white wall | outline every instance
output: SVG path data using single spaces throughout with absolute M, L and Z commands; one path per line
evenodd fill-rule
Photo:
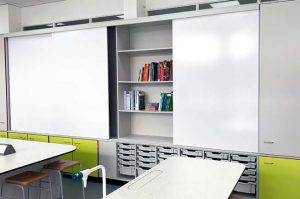
M 8 9 L 8 5 L 4 5 L 0 6 L 0 34 L 8 33 L 9 31 L 9 20 Z
M 104 0 L 68 0 L 64 1 L 58 2 L 53 3 L 27 7 L 22 8 L 22 20 L 23 26 L 34 25 L 68 20 L 88 18 L 93 17 L 109 15 L 118 14 L 123 13 L 123 0 L 108 0 L 110 1 Z

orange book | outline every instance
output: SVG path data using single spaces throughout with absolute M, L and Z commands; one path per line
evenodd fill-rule
M 143 81 L 148 81 L 149 73 L 149 64 L 145 64 L 143 76 Z

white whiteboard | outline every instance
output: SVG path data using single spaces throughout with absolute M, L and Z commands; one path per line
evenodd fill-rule
M 9 39 L 9 65 L 10 87 L 11 125 L 11 130 L 34 132 L 58 135 L 86 137 L 87 138 L 100 138 L 109 139 L 108 69 L 107 38 L 107 28 L 95 28 L 97 29 L 80 30 L 32 36 L 18 37 Z
M 258 109 L 259 45 L 259 15 L 258 11 L 243 12 L 201 17 L 196 18 L 175 20 L 173 24 L 174 91 L 174 144 L 179 145 L 183 145 L 241 151 L 254 152 L 258 152 Z

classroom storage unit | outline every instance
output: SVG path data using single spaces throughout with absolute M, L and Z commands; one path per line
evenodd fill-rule
M 142 69 L 146 64 L 155 63 L 172 60 L 172 24 L 170 20 L 166 22 L 156 22 L 150 23 L 119 26 L 116 28 L 117 34 L 117 76 L 118 116 L 118 137 L 128 139 L 140 139 L 149 140 L 154 139 L 158 141 L 167 140 L 172 143 L 173 131 L 173 111 L 155 111 L 131 109 L 125 108 L 125 103 L 124 92 L 133 90 L 145 92 L 145 104 L 147 107 L 147 103 L 158 103 L 160 100 L 161 93 L 171 93 L 173 90 L 173 80 L 164 81 L 152 80 L 143 81 L 139 78 L 143 70 Z
M 7 132 L 4 132 L 0 131 L 0 138 L 7 138 Z
M 141 175 L 141 174 L 155 166 L 157 163 L 157 150 L 156 146 L 138 144 L 137 147 L 137 175 Z
M 28 138 L 26 133 L 21 133 L 9 132 L 8 134 L 8 138 L 15 139 L 23 140 L 27 140 Z
M 293 199 L 298 199 L 300 194 L 300 188 L 299 190 L 300 182 L 300 160 L 280 158 L 266 157 L 260 157 L 259 172 L 259 199 L 266 199 L 270 198 L 275 199 L 280 199 L 284 198 Z
M 300 88 L 299 90 L 300 80 L 299 78 L 300 74 L 300 53 L 299 49 L 300 43 L 299 9 L 300 5 L 300 1 L 287 1 L 279 3 L 261 4 L 261 10 L 260 37 L 261 42 L 260 47 L 260 107 L 260 134 L 259 144 L 261 153 L 296 157 L 300 157 L 300 147 L 299 143 L 300 137 L 299 131 L 300 125 L 299 121 L 300 115 L 300 108 L 299 104 L 300 98 Z
M 29 134 L 28 135 L 28 140 L 31 141 L 45 142 L 49 142 L 49 136 L 43 135 Z
M 127 176 L 134 177 L 136 176 L 136 146 L 135 144 L 119 143 L 117 145 L 117 153 L 118 163 L 117 167 L 119 174 Z

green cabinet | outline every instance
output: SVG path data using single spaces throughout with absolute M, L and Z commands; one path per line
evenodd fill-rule
M 27 134 L 23 133 L 21 133 L 9 132 L 8 134 L 8 138 L 15 139 L 23 140 L 27 140 Z
M 0 138 L 7 138 L 7 132 L 0 131 Z
M 28 134 L 28 140 L 31 141 L 46 142 L 50 141 L 48 139 L 50 138 L 48 136 L 42 135 Z
M 280 158 L 264 157 L 260 157 L 259 162 L 259 199 L 281 199 L 285 198 L 292 199 L 299 199 L 300 195 L 300 160 L 288 159 Z
M 83 168 L 84 169 L 88 169 L 94 167 L 98 165 L 98 141 L 94 140 L 77 139 L 73 139 L 73 145 L 76 146 L 76 150 L 73 153 L 73 160 L 77 160 L 78 161 L 82 164 Z M 98 171 L 94 171 L 90 176 L 98 177 Z M 79 168 L 74 168 L 74 171 L 78 171 Z

